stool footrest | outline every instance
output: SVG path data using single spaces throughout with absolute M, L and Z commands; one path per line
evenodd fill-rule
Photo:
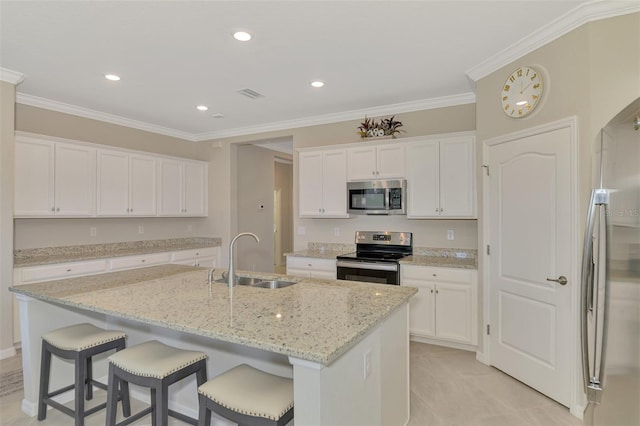
M 75 385 L 73 384 L 62 388 L 61 388 L 45 395 L 45 399 L 49 399 L 50 398 L 61 394 L 70 390 L 75 389 Z
M 122 422 L 118 423 L 118 426 L 125 426 L 132 423 L 149 414 L 153 412 L 153 407 L 149 407 L 123 420 Z
M 197 426 L 198 422 L 198 420 L 190 417 L 183 414 L 170 409 L 168 411 L 168 415 L 184 422 L 187 423 Z

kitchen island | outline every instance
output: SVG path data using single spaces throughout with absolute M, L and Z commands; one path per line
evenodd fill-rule
M 299 425 L 345 425 L 406 424 L 409 418 L 408 300 L 417 291 L 412 288 L 341 281 L 285 277 L 299 283 L 282 289 L 267 289 L 239 286 L 234 288 L 232 296 L 224 283 L 207 285 L 207 269 L 175 265 L 160 266 L 12 287 L 19 299 L 22 335 L 25 395 L 22 411 L 35 416 L 36 408 L 41 334 L 53 329 L 81 322 L 90 322 L 98 326 L 127 331 L 129 346 L 154 339 L 179 347 L 207 351 L 209 378 L 241 363 L 247 363 L 272 373 L 294 378 L 295 423 Z M 172 387 L 170 406 L 191 415 L 198 413 L 194 380 L 188 380 Z M 67 382 L 62 379 L 72 373 L 70 366 L 60 362 L 51 381 L 53 386 Z M 106 375 L 106 359 L 96 359 L 95 376 Z M 142 397 L 141 392 L 133 388 L 132 395 Z M 283 276 L 259 274 L 267 278 Z

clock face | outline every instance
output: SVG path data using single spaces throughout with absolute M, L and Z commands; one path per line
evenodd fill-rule
M 543 90 L 543 83 L 541 74 L 533 68 L 527 67 L 521 67 L 513 72 L 507 79 L 504 84 L 502 91 L 502 104 L 503 110 L 509 117 L 516 118 L 520 118 L 525 116 L 532 112 L 538 104 L 542 96 Z

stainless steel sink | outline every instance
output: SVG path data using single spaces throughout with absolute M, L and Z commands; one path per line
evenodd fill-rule
M 267 280 L 259 282 L 258 283 L 254 285 L 256 287 L 274 289 L 282 288 L 297 284 L 296 282 L 277 280 Z
M 275 289 L 287 287 L 297 283 L 290 281 L 275 280 L 271 280 L 253 277 L 240 276 L 236 276 L 237 285 L 264 288 Z M 223 283 L 228 283 L 227 279 L 219 279 L 214 282 Z

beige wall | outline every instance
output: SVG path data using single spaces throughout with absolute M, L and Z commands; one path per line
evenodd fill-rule
M 0 359 L 15 354 L 13 346 L 13 297 L 8 288 L 12 285 L 13 275 L 13 217 L 14 155 L 15 145 L 14 126 L 15 116 L 14 112 L 15 92 L 15 85 L 0 80 L 0 325 Z
M 294 185 L 293 178 L 293 163 L 287 163 L 275 162 L 275 188 L 279 188 L 281 193 L 281 221 L 280 225 L 281 251 L 283 255 L 280 259 L 275 259 L 275 265 L 284 265 L 286 261 L 284 254 L 293 251 L 293 189 Z
M 84 219 L 15 219 L 15 247 L 19 249 L 66 245 L 91 244 L 199 236 L 214 236 L 210 220 L 206 218 L 88 218 Z M 16 105 L 16 130 L 142 151 L 152 153 L 175 156 L 199 160 L 209 160 L 215 154 L 208 144 L 201 144 L 81 117 L 21 104 Z M 215 186 L 210 186 L 210 200 L 215 198 Z M 89 231 L 90 227 L 96 227 L 97 233 L 95 237 L 91 237 Z M 138 225 L 144 225 L 144 234 L 138 234 Z
M 393 217 L 379 217 L 365 216 L 349 219 L 300 219 L 297 215 L 298 204 L 297 183 L 297 153 L 294 153 L 294 250 L 299 250 L 307 247 L 308 242 L 353 243 L 355 230 L 388 230 L 414 232 L 416 246 L 440 247 L 477 248 L 477 220 L 408 220 L 405 216 Z M 283 137 L 293 137 L 294 149 L 339 144 L 354 143 L 360 140 L 356 130 L 361 120 L 350 121 L 235 137 L 219 140 L 223 146 Z M 396 119 L 403 122 L 405 131 L 401 136 L 415 136 L 475 130 L 475 104 L 467 104 L 456 106 L 426 110 L 396 115 Z M 456 239 L 452 241 L 446 240 L 446 232 L 450 229 L 455 231 Z M 306 233 L 302 236 L 297 232 L 302 226 Z M 334 232 L 337 227 L 341 235 L 335 237 Z
M 585 25 L 542 47 L 476 82 L 477 130 L 477 165 L 482 165 L 482 142 L 491 138 L 508 134 L 569 117 L 576 116 L 578 120 L 579 216 L 579 239 L 581 239 L 592 180 L 592 168 L 593 154 L 600 128 L 640 95 L 640 14 L 636 13 L 594 22 Z M 500 92 L 506 78 L 514 70 L 523 65 L 532 65 L 544 71 L 546 88 L 544 96 L 536 112 L 524 119 L 510 119 L 503 113 L 501 107 Z M 482 185 L 478 184 L 479 223 L 483 221 L 482 213 L 483 203 Z M 479 274 L 480 284 L 480 301 L 483 297 L 482 268 L 484 252 L 480 250 Z M 482 169 L 478 167 L 478 182 L 482 182 Z M 482 240 L 482 227 L 478 231 Z M 480 303 L 480 320 L 483 314 Z

